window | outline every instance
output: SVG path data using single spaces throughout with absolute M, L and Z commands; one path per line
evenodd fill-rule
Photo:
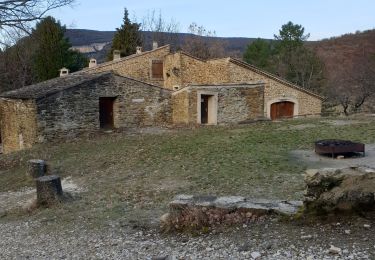
M 153 60 L 152 63 L 152 78 L 158 79 L 162 79 L 163 77 L 163 61 L 159 60 Z

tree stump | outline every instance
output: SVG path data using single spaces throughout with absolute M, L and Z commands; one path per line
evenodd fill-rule
M 47 165 L 44 160 L 34 159 L 28 161 L 27 174 L 33 178 L 37 178 L 43 176 L 47 173 Z
M 44 205 L 48 206 L 61 201 L 63 194 L 60 177 L 56 175 L 50 175 L 48 176 L 43 176 L 36 179 L 37 201 L 38 205 Z

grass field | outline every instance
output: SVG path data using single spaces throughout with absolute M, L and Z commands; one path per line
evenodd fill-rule
M 375 120 L 370 118 L 347 121 L 343 118 L 338 121 L 332 119 L 298 119 L 281 122 L 269 122 L 227 127 L 210 127 L 191 130 L 170 130 L 163 132 L 136 134 L 123 133 L 103 134 L 90 138 L 84 138 L 56 144 L 37 145 L 32 149 L 8 155 L 0 155 L 0 192 L 15 191 L 28 186 L 33 186 L 33 182 L 25 176 L 26 163 L 29 159 L 38 158 L 47 160 L 53 170 L 63 177 L 71 176 L 75 183 L 86 190 L 69 203 L 64 204 L 57 208 L 37 210 L 29 215 L 14 213 L 13 217 L 44 217 L 59 216 L 64 222 L 85 219 L 85 223 L 98 225 L 120 219 L 126 224 L 142 225 L 153 221 L 166 211 L 167 203 L 177 194 L 183 193 L 188 194 L 239 195 L 260 198 L 301 199 L 303 192 L 303 175 L 306 166 L 291 159 L 290 151 L 298 149 L 313 149 L 313 141 L 320 139 L 333 138 L 348 139 L 369 143 L 375 143 Z

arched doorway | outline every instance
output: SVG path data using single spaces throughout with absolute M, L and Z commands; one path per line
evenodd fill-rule
M 271 104 L 271 111 L 270 115 L 272 120 L 280 119 L 285 118 L 289 118 L 293 117 L 294 113 L 294 103 L 289 101 L 280 101 L 282 102 L 278 102 Z

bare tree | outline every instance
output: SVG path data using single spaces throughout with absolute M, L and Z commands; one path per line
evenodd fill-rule
M 331 102 L 341 105 L 342 108 L 345 115 L 358 112 L 362 109 L 363 105 L 367 103 L 371 102 L 371 97 L 375 96 L 375 59 L 374 55 L 365 54 L 351 67 L 349 67 L 339 69 L 338 67 L 329 83 L 328 97 L 329 95 Z
M 75 0 L 5 0 L 0 2 L 0 44 L 5 45 L 9 45 L 9 39 L 19 38 L 19 36 L 24 35 L 29 33 L 33 22 L 37 21 L 43 18 L 48 11 L 64 6 L 72 4 Z
M 35 43 L 29 37 L 25 37 L 17 42 L 18 43 L 9 48 L 4 49 L 4 52 L 0 52 L 0 93 L 5 91 L 14 89 L 29 85 L 33 83 L 32 62 L 35 47 Z
M 199 58 L 204 59 L 217 58 L 224 57 L 225 53 L 225 49 L 222 43 L 216 37 L 216 32 L 206 29 L 202 26 L 197 25 L 196 23 L 193 23 L 189 26 L 188 31 L 191 35 L 188 35 L 182 47 L 183 50 Z
M 158 13 L 154 10 L 148 12 L 147 16 L 143 17 L 141 25 L 141 29 L 144 33 L 144 38 L 142 43 L 151 45 L 150 44 L 151 41 L 156 41 L 160 46 L 163 45 L 170 44 L 174 50 L 178 47 L 180 39 L 179 34 L 179 23 L 172 19 L 170 21 L 166 21 L 162 16 L 161 12 Z M 147 39 L 148 33 L 151 33 L 151 39 Z M 149 47 L 148 45 L 143 47 Z

